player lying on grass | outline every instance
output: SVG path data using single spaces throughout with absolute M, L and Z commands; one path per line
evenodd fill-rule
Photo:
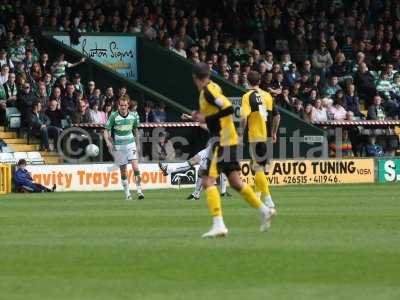
M 140 200 L 144 199 L 144 195 L 141 188 L 141 180 L 138 162 L 138 152 L 137 145 L 139 145 L 138 133 L 139 119 L 137 112 L 130 112 L 128 109 L 128 105 L 129 99 L 126 97 L 120 97 L 118 100 L 118 111 L 112 112 L 105 126 L 104 135 L 105 140 L 110 153 L 114 156 L 115 164 L 119 165 L 122 185 L 125 193 L 126 200 L 132 200 L 127 175 L 127 167 L 128 163 L 131 163 L 135 178 L 138 198 Z
M 244 130 L 247 128 L 251 159 L 251 163 L 252 169 L 255 173 L 255 187 L 261 194 L 261 198 L 266 205 L 270 207 L 272 212 L 275 213 L 275 205 L 272 199 L 268 184 L 268 181 L 265 175 L 265 168 L 268 162 L 267 143 L 267 139 L 268 133 L 272 138 L 272 142 L 275 143 L 277 131 L 280 120 L 280 116 L 276 107 L 270 94 L 264 91 L 259 88 L 260 80 L 260 74 L 256 71 L 251 71 L 248 75 L 248 80 L 251 86 L 249 91 L 243 95 L 241 109 L 241 130 L 238 130 L 242 139 Z
M 220 196 L 217 188 L 214 184 L 216 179 L 220 173 L 224 173 L 228 178 L 230 185 L 253 207 L 259 210 L 261 217 L 261 225 L 260 230 L 265 231 L 270 227 L 271 219 L 271 209 L 258 199 L 256 195 L 250 186 L 242 182 L 239 171 L 241 170 L 238 159 L 238 137 L 233 120 L 233 115 L 234 111 L 231 102 L 224 96 L 220 87 L 210 79 L 210 70 L 207 64 L 203 63 L 196 63 L 193 68 L 193 80 L 200 93 L 199 100 L 199 110 L 192 113 L 193 120 L 202 123 L 206 123 L 211 137 L 209 143 L 212 146 L 208 156 L 206 172 L 205 170 L 202 181 L 206 194 L 208 206 L 213 219 L 213 224 L 211 229 L 202 236 L 206 238 L 224 236 L 228 235 L 228 230 L 224 223 L 221 206 Z
M 20 159 L 17 164 L 17 168 L 14 174 L 13 180 L 14 180 L 15 191 L 18 192 L 24 193 L 37 192 L 53 192 L 57 189 L 55 183 L 52 188 L 53 189 L 50 189 L 40 184 L 33 182 L 33 180 L 26 167 L 27 164 L 25 159 Z
M 210 150 L 210 146 L 201 151 L 185 162 L 177 164 L 171 165 L 165 164 L 160 161 L 159 166 L 165 177 L 166 175 L 173 173 L 180 172 L 184 172 L 191 169 L 193 167 L 199 164 L 198 177 L 195 186 L 195 191 L 187 197 L 187 200 L 199 200 L 202 189 L 202 175 L 204 171 L 207 167 L 207 160 L 208 154 Z M 221 196 L 231 197 L 231 196 L 227 191 L 227 179 L 225 175 L 221 173 L 219 179 L 219 185 Z

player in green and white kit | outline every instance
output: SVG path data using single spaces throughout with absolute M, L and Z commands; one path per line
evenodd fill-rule
M 141 187 L 141 180 L 138 162 L 138 151 L 135 140 L 138 142 L 138 136 L 139 116 L 137 112 L 130 112 L 128 109 L 128 98 L 122 96 L 118 101 L 118 111 L 112 112 L 105 126 L 104 137 L 108 148 L 111 154 L 113 154 L 115 162 L 120 167 L 121 179 L 122 185 L 124 189 L 126 200 L 132 200 L 131 194 L 129 188 L 129 183 L 127 177 L 127 166 L 129 162 L 132 164 L 132 168 L 134 172 L 136 185 L 137 189 L 138 199 L 142 200 L 144 197 Z

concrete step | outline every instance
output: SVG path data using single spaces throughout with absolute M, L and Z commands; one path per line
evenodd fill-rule
M 15 132 L 8 132 L 0 131 L 0 139 L 11 138 L 13 139 L 17 138 L 17 133 Z
M 0 131 L 5 131 L 5 127 L 4 126 L 0 126 Z
M 45 165 L 46 164 L 58 164 L 62 162 L 62 159 L 60 157 L 54 156 L 47 156 L 42 158 L 44 158 Z
M 16 151 L 22 152 L 37 151 L 39 150 L 39 145 L 34 145 L 28 144 L 30 145 L 22 144 L 8 144 L 8 146 L 9 146 Z
M 7 144 L 26 144 L 26 139 L 20 138 L 6 138 L 2 140 Z
M 39 151 L 42 157 L 46 157 L 44 156 L 51 157 L 59 157 L 59 156 L 58 152 L 50 151 L 51 152 L 45 151 Z

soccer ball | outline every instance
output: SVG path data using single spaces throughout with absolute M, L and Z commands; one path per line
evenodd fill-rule
M 88 146 L 87 144 L 85 151 L 86 149 L 86 154 L 90 157 L 94 157 L 98 156 L 99 152 L 99 147 L 97 145 L 93 144 L 89 144 Z

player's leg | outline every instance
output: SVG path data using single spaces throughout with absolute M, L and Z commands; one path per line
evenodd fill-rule
M 207 167 L 205 174 L 202 179 L 202 183 L 206 194 L 207 203 L 209 211 L 212 216 L 213 220 L 213 224 L 211 229 L 207 233 L 203 234 L 203 238 L 210 238 L 224 236 L 228 235 L 228 230 L 224 224 L 222 212 L 220 195 L 218 189 L 215 185 L 215 180 L 218 176 L 217 163 L 217 158 L 218 148 L 217 145 L 209 156 L 211 158 L 208 160 Z
M 126 200 L 132 200 L 131 194 L 130 192 L 128 179 L 127 172 L 127 164 L 124 164 L 119 166 L 120 170 L 121 183 L 123 187 L 125 195 Z
M 275 205 L 272 199 L 267 178 L 265 174 L 265 167 L 268 161 L 267 154 L 267 144 L 262 142 L 263 143 L 254 143 L 250 144 L 250 151 L 252 158 L 252 164 L 251 162 L 252 169 L 255 173 L 255 189 L 261 193 L 260 198 L 268 207 L 275 208 Z
M 137 190 L 138 198 L 140 200 L 144 199 L 144 195 L 142 191 L 141 182 L 141 178 L 140 171 L 137 158 L 133 160 L 131 160 L 132 167 L 134 174 L 135 178 L 135 182 Z
M 159 163 L 159 167 L 162 172 L 163 172 L 164 176 L 166 176 L 172 173 L 180 172 L 184 172 L 190 169 L 194 166 L 199 163 L 200 159 L 197 155 L 182 163 L 178 163 L 171 165 L 160 162 Z
M 190 194 L 187 198 L 187 200 L 193 200 L 191 199 L 198 200 L 199 200 L 201 192 L 203 188 L 202 181 L 202 176 L 201 174 L 202 170 L 199 170 L 198 175 L 198 177 L 195 184 L 195 188 L 194 192 Z

